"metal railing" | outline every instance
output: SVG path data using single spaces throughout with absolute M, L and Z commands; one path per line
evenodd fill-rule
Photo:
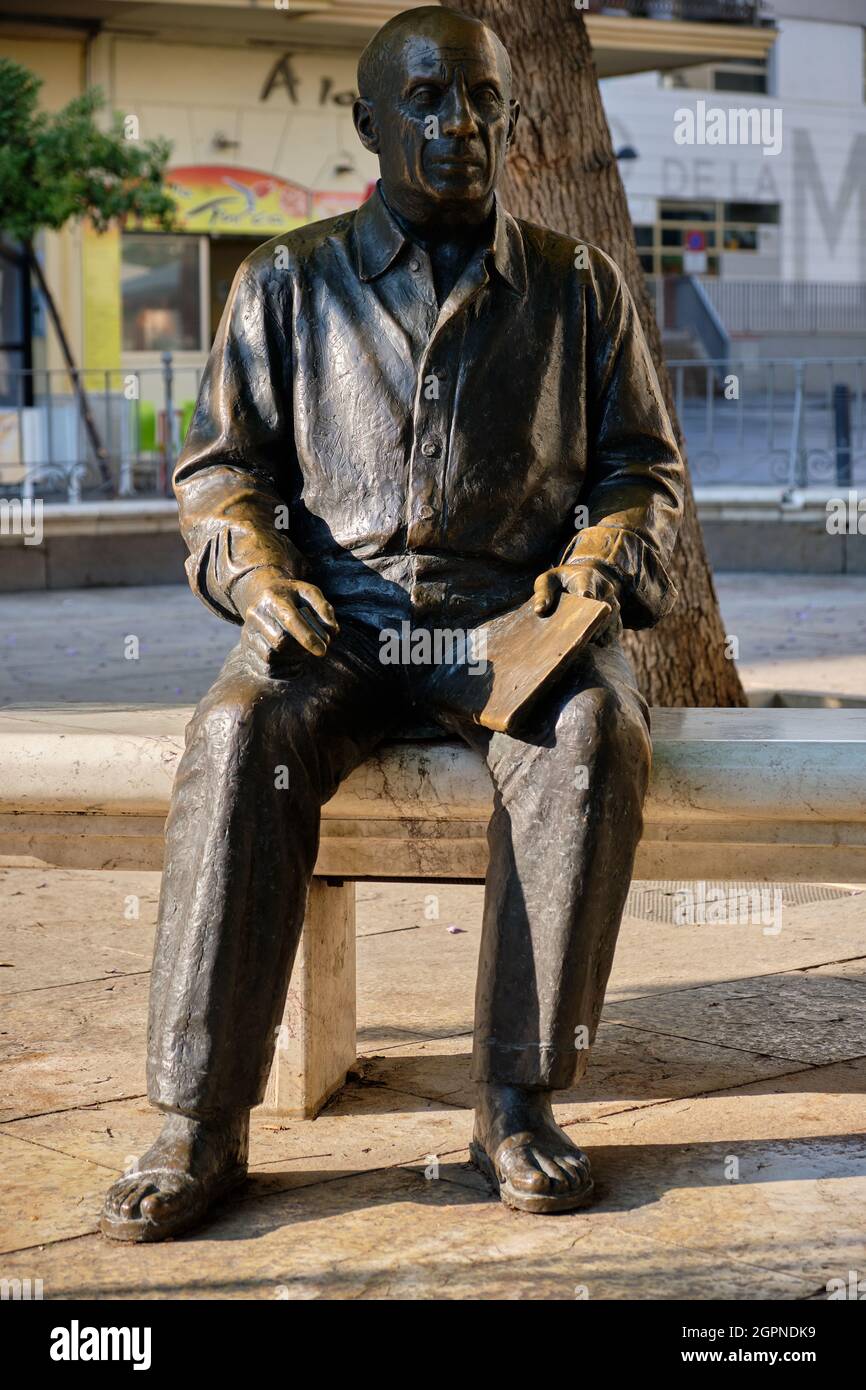
M 731 346 L 728 332 L 712 300 L 706 293 L 702 282 L 695 277 L 679 277 L 676 284 L 675 299 L 677 325 L 680 329 L 689 332 L 700 345 L 707 360 L 713 360 L 726 364 L 729 358 Z
M 678 417 L 685 439 L 690 469 L 695 482 L 702 485 L 779 486 L 787 490 L 826 484 L 844 486 L 866 483 L 866 358 L 738 360 L 734 357 L 722 361 L 670 360 L 667 365 L 671 374 Z
M 67 369 L 34 369 L 27 371 L 0 368 L 0 496 L 42 497 L 46 501 L 78 502 L 111 494 L 118 497 L 170 495 L 171 472 L 190 419 L 204 368 L 174 364 L 171 353 L 164 353 L 161 366 L 129 370 L 79 369 L 96 427 L 106 453 L 110 483 L 106 481 L 87 433 L 71 375 Z
M 813 333 L 862 333 L 866 341 L 866 283 L 837 283 L 727 280 L 713 277 L 701 277 L 699 282 L 729 333 L 749 333 L 754 334 L 784 332 Z
M 701 484 L 779 485 L 793 487 L 839 481 L 866 482 L 866 358 L 738 360 L 736 354 L 707 360 L 678 358 L 667 362 L 693 477 Z M 171 471 L 190 420 L 203 368 L 175 365 L 167 353 L 161 366 L 132 372 L 82 372 L 96 424 L 106 450 L 114 497 L 169 496 Z M 65 372 L 34 372 L 35 402 L 27 406 L 25 373 L 0 375 L 0 497 L 39 497 L 48 502 L 95 500 L 105 496 L 104 483 Z
M 622 11 L 632 18 L 644 18 L 690 22 L 730 23 L 755 25 L 759 23 L 762 7 L 758 0 L 589 0 L 587 12 L 593 14 L 615 14 Z
M 866 283 L 800 282 L 773 280 L 731 280 L 710 276 L 647 276 L 647 286 L 654 303 L 659 326 L 664 330 L 688 329 L 690 325 L 683 320 L 683 285 L 693 285 L 710 304 L 727 334 L 820 333 L 862 334 L 866 343 Z

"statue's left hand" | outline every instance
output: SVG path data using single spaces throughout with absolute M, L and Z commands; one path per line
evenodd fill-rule
M 602 629 L 596 633 L 594 640 L 609 636 L 612 631 L 621 632 L 619 588 L 616 582 L 594 566 L 565 564 L 551 568 L 538 577 L 534 584 L 535 612 L 540 616 L 545 616 L 555 609 L 560 593 L 565 592 L 604 601 L 611 605 L 611 617 Z

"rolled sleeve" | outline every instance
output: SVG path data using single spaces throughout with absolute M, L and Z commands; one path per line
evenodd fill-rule
M 587 286 L 588 439 L 589 449 L 587 480 L 580 498 L 588 513 L 587 523 L 567 546 L 561 564 L 601 564 L 614 572 L 620 584 L 623 625 L 632 628 L 650 627 L 673 608 L 677 595 L 668 570 L 683 510 L 684 467 L 635 305 L 618 269 L 605 254 L 595 251 Z
M 304 570 L 304 560 L 282 523 L 289 515 L 288 501 L 276 479 L 286 477 L 294 451 L 291 423 L 286 417 L 286 402 L 291 402 L 289 355 L 282 323 L 286 305 L 273 307 L 272 292 L 254 258 L 239 267 L 206 368 L 189 432 L 174 473 L 173 486 L 179 509 L 181 531 L 190 554 L 185 568 L 193 591 L 219 616 L 239 624 L 242 620 L 230 596 L 237 581 L 254 569 L 273 566 L 297 578 Z

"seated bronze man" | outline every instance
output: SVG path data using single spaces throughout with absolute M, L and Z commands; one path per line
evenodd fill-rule
M 621 627 L 646 628 L 667 612 L 675 598 L 666 570 L 682 508 L 682 464 L 631 297 L 611 259 L 578 239 L 512 218 L 495 193 L 519 115 L 507 51 L 489 27 L 452 11 L 430 6 L 402 14 L 382 28 L 361 57 L 355 122 L 362 145 L 379 157 L 381 180 L 358 211 L 304 227 L 258 248 L 239 268 L 174 478 L 192 588 L 218 616 L 243 626 L 240 641 L 190 722 L 169 818 L 151 998 L 148 1056 L 149 1099 L 167 1115 L 162 1133 L 134 1172 L 109 1189 L 101 1224 L 106 1236 L 157 1241 L 189 1227 L 246 1175 L 250 1108 L 262 1101 L 317 855 L 321 807 L 382 739 L 433 720 L 483 753 L 495 788 L 477 992 L 472 1073 L 478 1088 L 472 1156 L 512 1207 L 543 1213 L 585 1204 L 593 1188 L 587 1159 L 554 1120 L 550 1096 L 582 1076 L 599 1017 L 638 841 L 651 752 L 646 707 L 620 644 Z M 535 709 L 519 737 L 490 731 L 447 710 L 448 672 L 380 661 L 381 633 L 402 625 L 467 629 L 532 598 L 549 613 L 563 590 L 609 600 L 613 619 Z

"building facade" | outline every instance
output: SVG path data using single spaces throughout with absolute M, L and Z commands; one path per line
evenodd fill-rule
M 737 280 L 855 283 L 866 282 L 866 93 L 864 87 L 866 0 L 822 0 L 821 6 L 780 0 L 766 10 L 774 18 L 773 42 L 763 58 L 731 59 L 605 80 L 602 84 L 604 102 L 616 144 L 632 153 L 621 165 L 644 267 L 652 274 L 702 273 Z M 730 136 L 760 134 L 761 128 L 770 138 L 731 142 Z M 695 114 L 694 129 L 685 129 L 683 111 Z M 749 112 L 732 127 L 731 112 Z M 724 111 L 724 123 L 712 116 Z
M 252 7 L 243 0 L 4 0 L 0 52 L 43 78 L 42 104 L 55 111 L 87 87 L 98 86 L 137 139 L 166 138 L 173 145 L 168 176 L 178 206 L 178 229 L 169 234 L 136 227 L 98 234 L 85 223 L 41 236 L 39 250 L 77 361 L 85 367 L 106 435 L 125 455 L 160 457 L 166 465 L 188 421 L 201 371 L 236 267 L 252 247 L 284 230 L 358 205 L 376 177 L 376 161 L 361 148 L 351 124 L 358 54 L 375 30 L 392 15 L 422 0 L 279 0 Z M 801 0 L 648 0 L 575 0 L 586 16 L 643 263 L 656 282 L 660 313 L 675 278 L 696 275 L 718 295 L 745 285 L 844 286 L 856 295 L 866 283 L 866 105 L 864 101 L 865 0 L 822 0 L 820 11 Z M 52 451 L 75 459 L 87 452 L 58 343 L 37 295 L 29 295 L 8 246 L 0 251 L 0 487 L 13 481 L 28 462 Z M 119 395 L 131 374 L 142 396 L 133 419 Z M 743 122 L 719 140 L 718 112 L 743 112 Z M 166 397 L 164 354 L 172 354 L 171 399 Z M 45 394 L 57 403 L 39 413 Z
M 46 271 L 59 296 L 71 339 L 81 361 L 91 368 L 154 367 L 167 349 L 182 363 L 202 361 L 236 264 L 252 245 L 294 225 L 358 205 L 376 174 L 375 161 L 360 148 L 351 121 L 357 57 L 368 38 L 389 16 L 421 0 L 369 3 L 364 0 L 275 0 L 273 7 L 251 7 L 242 0 L 148 0 L 5 0 L 0 53 L 26 65 L 44 79 L 43 104 L 54 111 L 89 84 L 101 87 L 110 109 L 132 119 L 141 138 L 165 137 L 173 143 L 170 177 L 180 205 L 177 236 L 116 230 L 100 236 L 84 225 L 42 238 Z M 587 0 L 578 7 L 586 10 L 601 73 L 631 72 L 723 55 L 757 62 L 773 41 L 750 0 L 694 0 L 690 3 L 606 5 Z M 643 149 L 629 170 L 637 219 L 645 226 L 657 218 L 659 198 L 690 196 L 701 188 L 701 169 L 688 160 L 679 174 L 659 151 L 651 152 L 641 109 L 653 108 L 652 144 L 662 146 L 671 92 L 656 90 L 654 73 L 609 84 L 616 134 Z M 55 343 L 37 318 L 33 358 L 36 366 L 60 366 Z M 773 182 L 761 183 L 757 172 L 744 183 L 746 202 L 772 204 L 781 196 Z

